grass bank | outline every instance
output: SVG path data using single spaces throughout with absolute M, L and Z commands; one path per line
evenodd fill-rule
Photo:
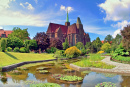
M 108 65 L 100 61 L 106 57 L 101 57 L 101 55 L 99 54 L 90 54 L 90 58 L 86 58 L 80 59 L 82 60 L 74 63 L 72 64 L 82 67 L 93 67 L 107 69 L 111 69 L 115 67 L 116 66 L 110 65 Z
M 27 61 L 35 61 L 44 60 L 55 59 L 53 56 L 53 54 L 49 54 L 45 53 L 40 54 L 26 53 L 19 53 L 11 52 L 7 52 L 3 53 L 5 52 L 0 52 L 0 67 L 1 67 L 13 64 Z

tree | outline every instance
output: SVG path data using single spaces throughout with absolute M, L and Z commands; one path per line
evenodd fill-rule
M 90 42 L 86 42 L 85 48 L 87 49 L 91 49 L 91 47 L 92 43 Z
M 13 48 L 14 50 L 15 47 L 19 47 L 19 48 L 23 46 L 23 41 L 17 37 L 13 37 L 9 38 L 8 36 L 7 42 L 7 46 Z
M 99 37 L 97 37 L 95 41 L 95 46 L 97 50 L 98 51 L 99 51 L 101 46 L 102 46 L 102 43 Z
M 23 29 L 23 30 L 18 27 L 14 27 L 13 30 L 13 32 L 7 36 L 10 38 L 13 37 L 17 37 L 22 40 L 24 40 L 28 39 L 29 35 L 28 31 L 26 30 L 28 29 Z
M 78 42 L 77 44 L 76 42 L 76 47 L 80 50 L 81 50 L 85 47 L 84 46 L 82 42 Z
M 7 43 L 7 40 L 4 38 L 1 39 L 1 44 L 2 52 L 5 52 Z
M 69 49 L 69 43 L 67 38 L 66 36 L 65 42 L 61 45 L 63 45 L 63 49 L 66 50 L 68 47 Z
M 124 29 L 123 30 L 121 30 L 121 35 L 123 36 L 123 40 L 122 41 L 124 49 L 127 50 L 129 53 L 130 54 L 130 25 L 128 25 L 127 27 L 124 27 Z M 129 55 L 130 56 L 130 55 Z
M 106 36 L 104 40 L 105 42 L 109 42 L 110 43 L 113 39 L 112 34 L 111 36 L 110 34 Z
M 36 40 L 38 47 L 38 49 L 42 51 L 47 49 L 50 45 L 50 41 L 49 37 L 44 33 L 46 32 L 40 32 L 39 34 L 38 32 L 34 38 Z
M 24 43 L 24 45 L 25 47 L 30 49 L 31 50 L 35 50 L 37 48 L 37 44 L 36 40 L 26 40 Z
M 51 38 L 50 41 L 50 47 L 54 47 L 61 50 L 63 49 L 62 42 L 60 39 L 56 38 Z
M 101 48 L 102 51 L 106 52 L 111 49 L 111 47 L 109 43 L 107 42 L 108 43 L 104 43 Z

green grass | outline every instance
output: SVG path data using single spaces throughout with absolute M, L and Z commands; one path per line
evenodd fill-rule
M 43 60 L 56 59 L 52 56 L 55 54 L 49 54 L 45 53 L 39 54 L 25 53 L 19 53 L 11 52 L 7 52 L 3 53 L 5 52 L 0 52 L 0 67 L 1 67 L 13 64 L 27 61 L 36 61 Z
M 74 63 L 72 64 L 82 67 L 93 67 L 107 69 L 111 69 L 115 67 L 116 66 L 110 65 L 108 65 L 100 61 L 106 57 L 101 57 L 101 55 L 99 54 L 90 54 L 90 58 L 86 58 L 80 59 L 82 60 Z
M 126 57 L 122 56 L 118 55 L 120 56 L 113 57 L 113 59 L 126 63 L 130 64 L 130 57 Z

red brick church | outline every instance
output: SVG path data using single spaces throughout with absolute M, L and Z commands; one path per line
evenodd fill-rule
M 77 21 L 78 22 L 71 25 L 70 24 L 68 15 L 68 11 L 67 14 L 67 18 L 65 24 L 65 25 L 58 24 L 52 23 L 49 24 L 46 34 L 51 38 L 59 38 L 63 43 L 65 40 L 67 36 L 68 41 L 71 46 L 73 46 L 78 42 L 82 42 L 85 46 L 86 42 L 90 42 L 90 38 L 88 32 L 87 34 L 84 32 L 83 25 L 81 22 L 80 18 L 78 16 Z

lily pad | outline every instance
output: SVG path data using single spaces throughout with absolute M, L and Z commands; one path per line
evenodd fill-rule
M 64 72 L 70 72 L 68 73 L 75 72 L 75 70 L 69 69 L 64 69 Z
M 49 71 L 45 70 L 39 70 L 38 72 L 42 73 L 40 74 L 44 74 L 51 73 Z
M 36 70 L 42 70 L 51 69 L 48 67 L 40 67 L 36 68 Z

